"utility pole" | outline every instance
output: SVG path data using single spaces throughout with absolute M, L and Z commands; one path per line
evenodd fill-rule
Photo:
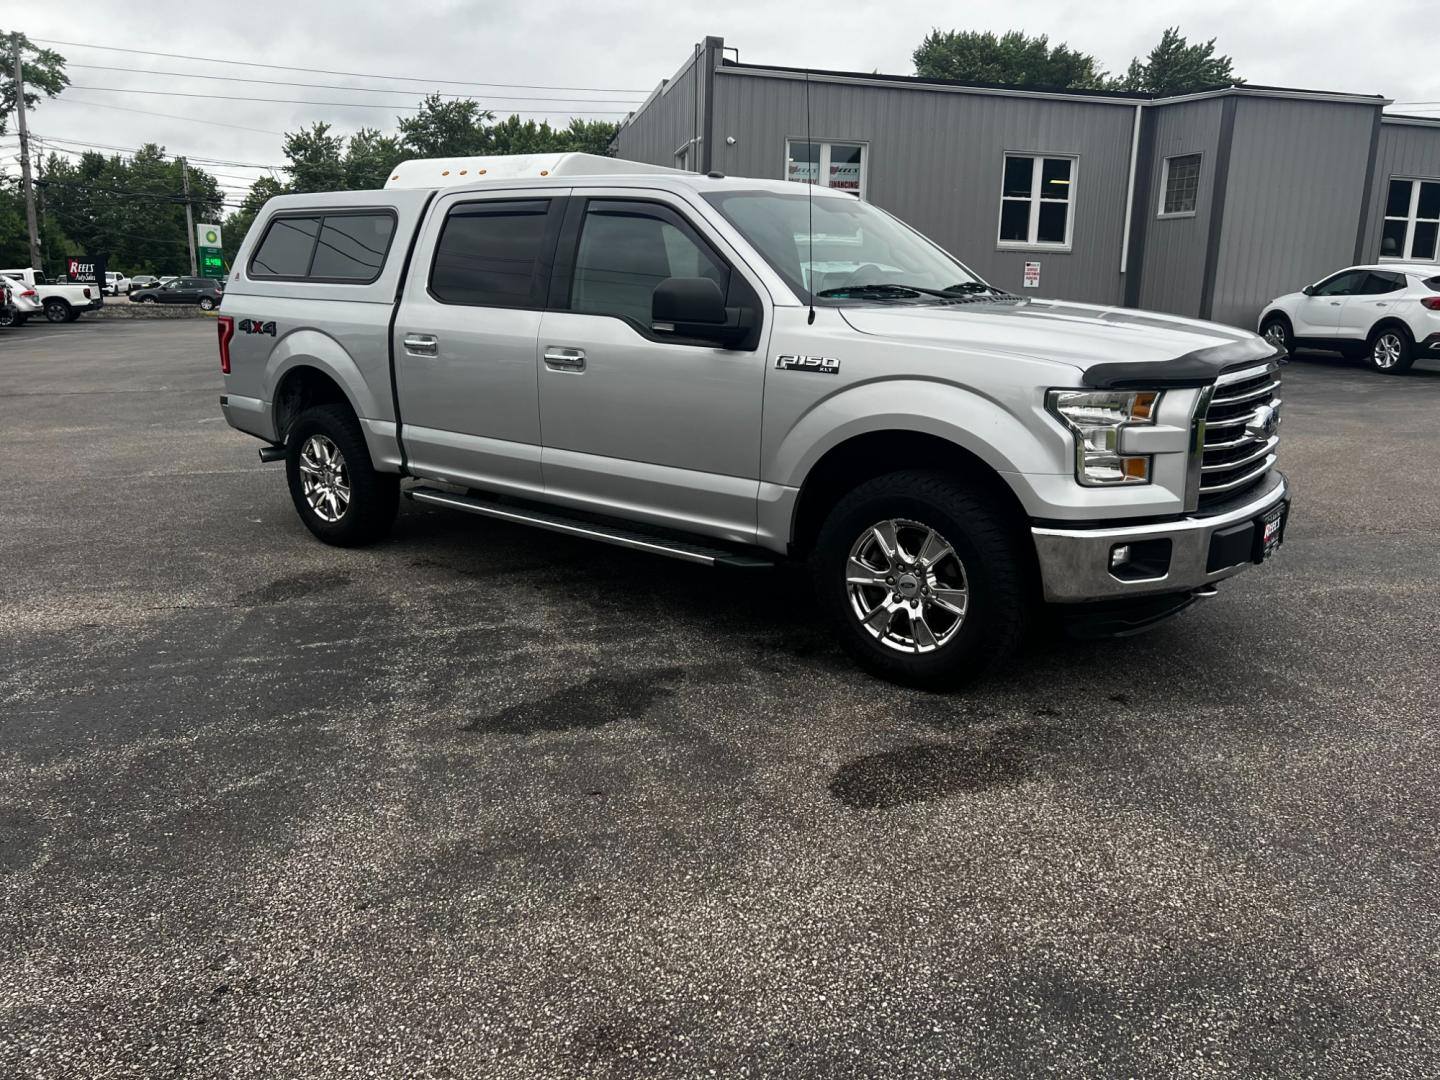
M 192 277 L 198 276 L 198 269 L 196 252 L 195 233 L 188 178 L 188 168 L 185 158 L 181 157 L 179 161 L 182 173 L 182 188 L 184 196 L 190 264 L 190 273 Z
M 20 40 L 20 34 L 15 32 L 11 40 L 15 83 L 22 180 L 22 185 L 26 206 L 31 268 L 39 273 L 42 269 L 34 188 L 32 182 L 30 165 L 28 131 Z

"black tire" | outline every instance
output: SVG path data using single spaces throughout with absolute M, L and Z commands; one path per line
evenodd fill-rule
M 863 483 L 840 500 L 825 520 L 809 562 L 820 605 L 834 626 L 842 644 L 861 666 L 883 678 L 931 689 L 949 687 L 1005 665 L 1022 640 L 1030 613 L 1021 545 L 1008 518 L 985 494 L 944 473 L 906 471 L 888 474 Z M 910 523 L 902 526 L 900 547 L 915 556 L 926 530 L 933 530 L 953 551 L 963 572 L 957 576 L 952 562 L 937 559 L 926 574 L 901 573 L 894 585 L 862 586 L 852 595 L 849 570 L 853 550 L 871 541 L 873 525 L 898 521 Z M 858 606 L 877 614 L 883 605 L 907 597 L 900 590 L 922 588 L 916 580 L 945 585 L 938 575 L 947 573 L 951 587 L 962 582 L 966 587 L 964 614 L 942 643 L 946 620 L 952 617 L 949 608 L 926 608 L 932 614 L 921 619 L 935 646 L 920 652 L 920 629 L 907 613 L 902 633 L 893 618 L 886 633 L 910 634 L 911 652 L 887 643 L 864 625 Z M 861 557 L 867 566 L 879 565 L 862 551 Z M 932 602 L 916 596 L 922 607 Z M 929 624 L 938 617 L 939 630 Z
M 301 519 L 315 536 L 326 543 L 344 547 L 364 546 L 381 539 L 389 532 L 397 512 L 399 496 L 399 476 L 394 474 L 377 472 L 374 468 L 358 422 L 348 406 L 331 404 L 313 407 L 302 413 L 292 425 L 287 436 L 286 471 L 292 500 Z M 348 485 L 349 499 L 335 520 L 328 520 L 313 508 L 306 494 L 300 459 L 313 436 L 327 441 L 337 449 L 340 456 L 340 478 Z
M 24 320 L 13 307 L 0 307 L 0 328 L 16 327 L 22 325 Z
M 59 323 L 67 321 L 71 308 L 68 303 L 61 299 L 53 298 L 45 301 L 43 307 L 45 318 L 52 323 Z
M 143 304 L 154 304 L 157 302 L 155 296 L 141 296 L 137 302 Z
M 72 308 L 67 315 L 64 322 L 70 323 L 78 320 L 83 312 Z
M 1373 329 L 1366 343 L 1365 361 L 1371 369 L 1383 374 L 1396 375 L 1406 373 L 1414 363 L 1414 344 L 1411 335 L 1402 325 L 1387 324 Z
M 200 298 L 199 303 L 200 309 L 208 312 L 215 309 L 216 305 L 214 300 L 208 296 Z
M 1293 356 L 1294 350 L 1294 340 L 1293 329 L 1289 321 L 1285 316 L 1277 314 L 1266 318 L 1262 324 L 1260 332 L 1262 337 L 1284 351 L 1285 356 Z

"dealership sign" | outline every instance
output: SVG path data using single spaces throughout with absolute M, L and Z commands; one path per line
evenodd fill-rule
M 67 260 L 66 278 L 69 283 L 91 284 L 103 287 L 105 282 L 106 262 L 105 257 L 69 256 Z

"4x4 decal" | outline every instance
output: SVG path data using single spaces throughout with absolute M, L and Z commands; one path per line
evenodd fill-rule
M 841 368 L 839 358 L 781 354 L 776 357 L 776 368 L 803 371 L 810 371 L 829 374 L 837 374 Z
M 251 334 L 267 334 L 273 337 L 276 336 L 276 323 L 272 321 L 265 321 L 245 319 L 237 323 L 237 329 L 244 333 Z

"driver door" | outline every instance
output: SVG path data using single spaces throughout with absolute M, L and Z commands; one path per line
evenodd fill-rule
M 1296 308 L 1295 337 L 1331 338 L 1338 335 L 1344 303 L 1352 296 L 1359 293 L 1368 272 L 1361 270 L 1345 270 L 1318 283 L 1310 294 Z
M 769 331 L 757 286 L 681 203 L 660 192 L 577 192 L 570 203 L 557 254 L 555 279 L 539 330 L 539 393 L 543 480 L 547 498 L 572 506 L 739 541 L 753 541 L 756 531 L 765 347 Z M 749 348 L 729 348 L 676 338 L 652 327 L 651 306 L 655 286 L 670 277 L 714 279 L 730 306 L 748 307 L 756 328 Z

